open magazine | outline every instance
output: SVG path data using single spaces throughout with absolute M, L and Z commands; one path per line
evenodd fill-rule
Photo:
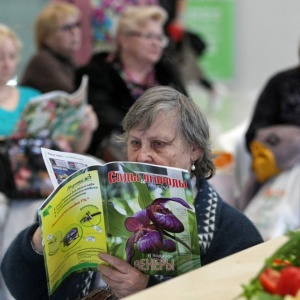
M 34 137 L 43 135 L 54 139 L 59 137 L 63 137 L 71 141 L 79 137 L 81 133 L 80 128 L 84 115 L 85 106 L 87 102 L 87 97 L 88 75 L 83 76 L 81 84 L 77 91 L 71 94 L 64 91 L 54 91 L 42 94 L 31 99 L 26 105 L 16 126 L 12 135 L 15 138 L 21 138 Z
M 44 246 L 44 255 L 48 281 L 49 295 L 53 293 L 62 281 L 74 272 L 90 270 L 96 270 L 98 264 L 103 262 L 98 257 L 98 252 L 106 252 L 124 259 L 145 274 L 154 275 L 177 276 L 200 266 L 200 253 L 190 177 L 188 171 L 181 169 L 142 163 L 126 162 L 110 162 L 102 165 L 88 157 L 81 155 L 50 150 L 43 148 L 43 156 L 48 170 L 56 188 L 53 192 L 39 208 L 38 212 Z M 64 173 L 65 177 L 61 178 Z

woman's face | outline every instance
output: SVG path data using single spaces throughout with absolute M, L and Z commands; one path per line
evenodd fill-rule
M 79 18 L 73 16 L 69 16 L 63 20 L 58 23 L 54 32 L 49 35 L 45 40 L 47 46 L 54 51 L 66 57 L 72 57 L 76 51 L 80 48 L 81 44 L 82 36 L 81 26 Z
M 134 129 L 129 132 L 128 143 L 128 160 L 130 161 L 148 163 L 157 165 L 161 165 L 186 169 L 190 171 L 193 161 L 197 160 L 200 156 L 201 152 L 200 148 L 194 148 L 186 143 L 178 133 L 177 130 L 177 115 L 174 113 L 170 114 L 160 113 L 150 127 L 143 131 L 138 128 Z
M 122 52 L 127 55 L 133 57 L 138 61 L 145 63 L 155 64 L 161 57 L 164 47 L 164 43 L 166 38 L 163 32 L 162 24 L 159 21 L 149 20 L 141 27 L 124 34 L 119 39 Z
M 9 80 L 13 78 L 16 72 L 16 68 L 18 63 L 19 57 L 19 55 L 14 42 L 11 38 L 4 38 L 0 45 L 0 83 L 1 85 L 5 85 Z

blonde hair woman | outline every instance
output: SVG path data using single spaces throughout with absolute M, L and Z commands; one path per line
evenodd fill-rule
M 73 58 L 75 53 L 79 48 L 81 44 L 81 14 L 79 10 L 75 5 L 67 3 L 49 3 L 39 14 L 35 22 L 35 40 L 37 52 L 31 59 L 27 65 L 21 81 L 21 84 L 33 87 L 44 93 L 55 90 L 62 90 L 68 92 L 73 92 L 76 88 L 74 84 L 74 78 L 75 66 Z
M 93 106 L 101 125 L 95 133 L 88 153 L 104 158 L 106 160 L 115 159 L 124 159 L 114 142 L 114 135 L 122 132 L 121 122 L 128 110 L 138 97 L 142 95 L 148 88 L 160 85 L 172 86 L 186 95 L 186 90 L 179 77 L 175 68 L 163 55 L 167 42 L 163 27 L 167 17 L 166 11 L 159 6 L 154 5 L 152 6 L 129 6 L 120 14 L 118 23 L 116 27 L 116 51 L 110 53 L 104 52 L 98 53 L 93 56 L 88 65 L 79 70 L 77 78 L 77 83 L 79 84 L 83 75 L 88 74 L 90 79 L 89 92 L 89 103 Z M 110 155 L 106 155 L 107 151 Z
M 18 120 L 23 109 L 30 98 L 39 95 L 40 92 L 31 88 L 19 86 L 10 86 L 6 83 L 16 75 L 16 69 L 20 58 L 21 42 L 15 33 L 10 28 L 3 24 L 0 24 L 0 118 L 1 122 L 0 133 L 0 137 L 5 138 L 9 137 L 13 130 Z

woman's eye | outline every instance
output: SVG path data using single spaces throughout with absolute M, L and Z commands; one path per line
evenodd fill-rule
M 161 141 L 153 141 L 153 146 L 156 147 L 162 147 L 165 143 Z
M 136 146 L 135 147 L 141 144 L 140 143 L 140 142 L 136 140 L 132 140 L 131 142 L 130 140 L 130 145 L 132 146 Z

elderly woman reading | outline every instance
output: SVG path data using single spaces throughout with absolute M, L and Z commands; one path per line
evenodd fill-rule
M 193 180 L 194 190 L 194 204 L 196 209 L 199 244 L 201 251 L 201 264 L 205 265 L 214 261 L 262 242 L 262 238 L 251 222 L 241 213 L 224 202 L 213 188 L 209 184 L 207 180 L 214 175 L 215 169 L 210 147 L 209 134 L 209 129 L 206 119 L 193 101 L 171 87 L 159 86 L 147 90 L 132 106 L 123 121 L 124 133 L 121 138 L 126 144 L 127 155 L 129 161 L 140 162 L 182 168 L 190 171 Z M 24 298 L 24 294 L 28 299 L 47 299 L 47 287 L 45 267 L 42 255 L 36 252 L 42 252 L 42 244 L 39 226 L 34 224 L 19 234 L 7 252 L 2 264 L 1 269 L 7 285 L 15 299 Z M 61 285 L 55 293 L 53 299 L 77 299 L 98 287 L 104 282 L 109 286 L 117 298 L 122 298 L 156 284 L 166 279 L 145 275 L 125 261 L 114 256 L 104 253 L 99 253 L 99 257 L 109 265 L 98 265 L 98 272 L 86 272 L 72 276 Z M 90 280 L 88 284 L 83 280 L 89 276 Z

